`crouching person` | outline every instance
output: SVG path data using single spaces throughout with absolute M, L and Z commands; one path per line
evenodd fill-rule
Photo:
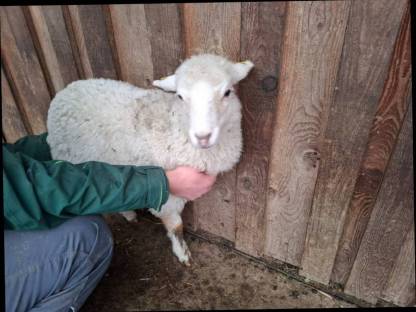
M 111 231 L 100 214 L 126 211 L 143 208 L 153 208 L 157 210 L 167 201 L 169 190 L 175 195 L 188 199 L 195 199 L 208 191 L 215 181 L 215 177 L 208 176 L 192 168 L 181 167 L 165 172 L 162 168 L 154 166 L 123 166 L 91 161 L 79 164 L 74 164 L 64 161 L 52 160 L 45 134 L 25 137 L 14 144 L 3 144 L 3 184 L 5 275 L 5 295 L 6 311 L 78 311 L 104 275 L 110 264 L 113 251 L 113 241 Z

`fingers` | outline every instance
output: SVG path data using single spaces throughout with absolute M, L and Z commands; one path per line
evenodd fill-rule
M 173 194 L 190 200 L 194 200 L 200 197 L 211 190 L 216 180 L 216 175 L 210 175 L 205 172 L 202 172 L 192 167 L 186 166 L 180 166 L 172 170 L 165 172 L 168 179 L 170 191 Z

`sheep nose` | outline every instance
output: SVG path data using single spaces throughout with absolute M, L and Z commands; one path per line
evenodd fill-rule
M 202 134 L 204 135 L 199 134 L 195 134 L 196 138 L 201 141 L 208 141 L 211 135 L 211 133 L 206 133 L 208 134 Z

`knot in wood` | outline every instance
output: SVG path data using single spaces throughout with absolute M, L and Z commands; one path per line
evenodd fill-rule
M 304 160 L 309 166 L 316 167 L 318 162 L 320 159 L 320 155 L 318 151 L 314 150 L 309 150 L 304 152 L 303 157 Z
M 251 189 L 252 184 L 249 178 L 248 177 L 244 177 L 246 178 L 243 178 L 243 184 L 244 188 L 248 190 Z
M 261 84 L 261 88 L 262 86 L 263 91 L 268 92 L 275 90 L 277 86 L 277 78 L 271 75 L 269 75 L 262 79 Z

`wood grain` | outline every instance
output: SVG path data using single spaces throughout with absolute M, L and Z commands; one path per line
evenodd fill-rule
M 231 60 L 235 61 L 239 61 L 240 55 L 240 38 L 241 16 L 241 3 L 204 3 L 194 4 L 184 3 L 183 8 L 184 27 L 185 37 L 186 55 L 189 56 L 200 53 L 211 53 L 226 56 Z
M 141 87 L 150 87 L 153 80 L 153 72 L 152 51 L 150 37 L 150 33 L 147 28 L 145 9 L 143 4 L 133 4 L 129 5 L 110 5 L 109 8 L 117 52 L 120 69 L 121 79 Z
M 71 82 L 79 79 L 76 65 L 72 51 L 69 37 L 67 32 L 61 6 L 28 6 L 24 8 L 30 28 L 32 31 L 32 37 L 38 49 L 38 54 L 43 65 L 45 75 L 48 81 L 52 95 L 62 89 Z
M 389 160 L 395 145 L 408 105 L 407 98 L 410 90 L 411 70 L 410 11 L 408 6 L 407 11 L 397 38 L 394 52 L 391 59 L 389 71 L 378 106 L 370 133 L 363 159 L 350 204 L 346 215 L 343 233 L 341 237 L 335 261 L 331 280 L 337 284 L 344 285 L 349 275 L 369 219 Z
M 265 254 L 299 267 L 302 254 L 310 208 L 319 165 L 323 131 L 326 125 L 335 84 L 350 4 L 350 1 L 336 2 L 312 2 L 288 2 L 279 87 L 277 102 L 277 117 L 274 121 L 274 131 L 271 150 L 269 173 L 269 185 L 267 196 Z
M 2 103 L 2 134 L 5 138 L 8 143 L 13 143 L 20 138 L 28 134 L 21 118 L 21 115 L 17 107 L 7 79 L 4 73 L 3 69 L 1 69 L 1 81 Z
M 104 78 L 117 79 L 117 75 L 113 58 L 113 54 L 111 48 L 106 26 L 104 12 L 102 6 L 98 5 L 67 5 L 64 10 L 67 13 L 64 15 L 67 20 L 68 29 L 71 38 L 73 38 L 77 50 L 74 54 L 76 58 L 79 57 L 83 78 Z
M 353 1 L 344 44 L 339 74 L 337 80 L 335 100 L 331 109 L 322 150 L 320 171 L 316 184 L 312 209 L 308 224 L 304 253 L 302 258 L 300 274 L 324 284 L 328 284 L 333 266 L 346 212 L 350 202 L 367 142 L 369 133 L 386 78 L 395 41 L 407 1 L 371 1 Z
M 152 50 L 153 78 L 156 79 L 173 74 L 176 69 L 185 58 L 185 52 L 181 34 L 182 33 L 182 29 L 180 17 L 179 4 L 173 3 L 168 4 L 144 4 L 147 23 L 147 28 L 150 34 L 150 39 Z
M 411 106 L 406 115 L 406 119 L 400 134 L 396 147 L 389 164 L 376 202 L 350 275 L 345 287 L 346 293 L 375 304 L 380 296 L 384 286 L 388 281 L 390 273 L 394 268 L 395 263 L 400 254 L 401 248 L 405 243 L 406 237 L 414 223 L 414 194 L 413 153 L 412 114 Z
M 183 6 L 183 15 L 184 35 L 186 56 L 188 57 L 194 54 L 205 52 L 216 53 L 227 57 L 231 60 L 235 61 L 239 60 L 240 54 L 240 39 L 241 3 L 211 3 L 207 4 L 203 3 L 193 4 L 185 3 Z M 193 203 L 193 212 L 195 223 L 195 228 L 203 230 L 227 239 L 233 242 L 235 239 L 235 198 L 236 170 L 234 169 L 225 174 L 219 175 L 215 187 L 207 194 Z
M 46 131 L 46 118 L 50 100 L 50 96 L 44 76 L 21 8 L 14 6 L 0 7 L 1 21 L 1 52 L 3 68 L 7 76 L 17 104 L 19 106 L 25 126 L 29 133 L 38 134 Z
M 237 168 L 236 204 L 236 248 L 253 256 L 261 256 L 264 249 L 266 193 L 264 191 L 267 187 L 267 176 L 274 115 L 276 108 L 277 84 L 280 65 L 281 47 L 286 7 L 286 2 L 257 2 L 255 3 L 242 3 L 241 42 L 241 60 L 251 60 L 255 65 L 248 77 L 239 84 L 239 94 L 242 104 L 243 119 L 242 123 L 243 133 L 243 153 Z
M 393 269 L 382 293 L 382 299 L 400 306 L 410 306 L 415 305 L 415 239 L 414 222 L 408 232 L 404 244 L 402 245 L 400 253 L 393 267 Z

